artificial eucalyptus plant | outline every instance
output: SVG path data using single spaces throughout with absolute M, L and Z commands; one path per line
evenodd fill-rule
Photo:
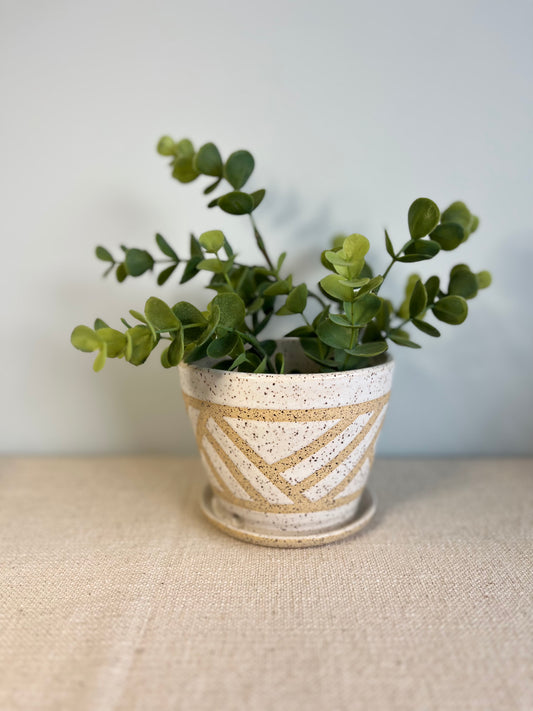
M 385 247 L 391 261 L 383 273 L 375 276 L 367 259 L 370 243 L 364 235 L 356 234 L 335 238 L 332 248 L 322 252 L 321 261 L 327 273 L 313 290 L 304 283 L 294 284 L 292 275 L 283 271 L 285 252 L 276 259 L 271 258 L 253 215 L 265 196 L 264 188 L 250 193 L 243 190 L 254 169 L 254 158 L 247 150 L 237 150 L 224 162 L 217 147 L 209 142 L 196 151 L 188 138 L 176 142 L 165 135 L 156 148 L 161 155 L 169 157 L 173 177 L 184 184 L 206 175 L 214 180 L 202 191 L 207 195 L 222 187 L 224 193 L 209 200 L 208 206 L 236 216 L 247 215 L 263 262 L 257 265 L 242 264 L 223 231 L 212 230 L 190 238 L 190 255 L 183 259 L 160 233 L 154 238 L 163 258 L 156 259 L 148 250 L 123 246 L 118 260 L 103 246 L 96 247 L 96 257 L 109 264 L 104 275 L 114 271 L 118 282 L 141 275 L 162 264 L 156 283 L 163 285 L 181 266 L 181 285 L 201 274 L 209 275 L 207 288 L 217 293 L 203 311 L 185 300 L 169 305 L 154 295 L 147 300 L 143 312 L 129 311 L 137 325 L 121 318 L 126 331 L 116 330 L 98 317 L 93 327 L 77 326 L 70 337 L 73 345 L 83 352 L 98 352 L 93 368 L 100 371 L 107 358 L 122 358 L 134 365 L 141 365 L 163 341 L 160 358 L 166 368 L 211 357 L 220 369 L 262 373 L 285 373 L 284 355 L 276 352 L 276 342 L 261 335 L 273 317 L 300 315 L 303 324 L 284 335 L 298 338 L 306 355 L 325 372 L 366 367 L 387 350 L 390 341 L 400 346 L 419 348 L 404 328 L 409 325 L 433 338 L 441 335 L 438 329 L 426 319 L 430 315 L 447 324 L 460 324 L 467 318 L 469 300 L 491 283 L 488 271 L 474 273 L 465 263 L 454 266 L 445 286 L 436 275 L 424 280 L 416 273 L 408 277 L 403 299 L 397 305 L 379 293 L 394 264 L 432 260 L 441 250 L 454 251 L 477 230 L 479 221 L 462 202 L 455 202 L 442 212 L 429 198 L 417 198 L 408 210 L 409 239 L 397 250 L 385 230 Z

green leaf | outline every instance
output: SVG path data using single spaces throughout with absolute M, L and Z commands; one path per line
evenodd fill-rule
M 196 264 L 197 269 L 212 272 L 216 274 L 222 274 L 228 271 L 231 267 L 233 263 L 233 259 L 226 261 L 220 260 L 216 258 L 212 258 L 199 261 L 197 265 Z
M 365 260 L 364 264 L 359 276 L 362 278 L 366 278 L 371 279 L 374 277 L 372 269 L 368 262 Z
M 409 306 L 411 295 L 417 282 L 420 281 L 420 276 L 415 273 L 409 276 L 406 284 L 405 291 L 405 296 L 404 300 L 398 310 L 398 315 L 403 319 L 409 319 Z
M 319 281 L 320 286 L 326 294 L 334 299 L 341 301 L 351 301 L 355 300 L 355 295 L 353 289 L 342 284 L 342 277 L 336 274 L 330 274 Z
M 108 326 L 108 324 L 101 319 L 100 318 L 96 318 L 94 324 L 94 329 L 96 330 L 102 328 L 107 328 Z
M 211 230 L 205 232 L 200 235 L 199 240 L 200 244 L 207 252 L 211 253 L 215 253 L 219 251 L 223 246 L 225 241 L 225 237 L 223 232 L 219 230 Z
M 283 353 L 279 352 L 277 353 L 276 353 L 274 361 L 275 365 L 275 369 L 278 374 L 284 374 L 285 372 L 285 359 Z
M 102 344 L 102 342 L 94 330 L 81 324 L 74 329 L 71 335 L 71 344 L 77 349 L 84 352 L 92 352 L 99 349 Z
M 334 348 L 346 349 L 349 348 L 352 342 L 352 337 L 353 329 L 335 324 L 328 320 L 324 320 L 318 325 L 317 334 L 320 340 L 326 344 Z
M 326 251 L 324 257 L 326 264 L 331 264 L 337 273 L 348 280 L 353 280 L 357 278 L 365 265 L 365 256 L 369 248 L 369 242 L 365 236 L 358 234 L 352 234 L 344 239 L 342 249 Z
M 466 319 L 468 312 L 468 307 L 465 299 L 457 295 L 450 295 L 443 297 L 436 302 L 432 308 L 435 317 L 444 322 L 449 324 L 456 325 L 461 324 Z
M 207 324 L 207 321 L 202 313 L 191 303 L 185 301 L 181 301 L 172 306 L 172 311 L 177 318 L 183 325 L 200 324 Z
M 125 264 L 127 272 L 130 275 L 136 277 L 141 275 L 147 271 L 152 269 L 154 265 L 154 260 L 150 254 L 145 250 L 133 248 L 127 250 L 125 258 Z
M 383 276 L 379 275 L 374 277 L 368 281 L 365 285 L 361 286 L 358 292 L 358 299 L 364 294 L 368 293 L 380 286 L 383 281 Z
M 380 309 L 376 315 L 376 324 L 380 331 L 388 331 L 389 328 L 391 315 L 393 311 L 392 303 L 388 300 L 384 299 L 381 299 L 381 304 Z
M 125 280 L 128 275 L 124 262 L 117 265 L 116 273 L 116 277 L 118 282 L 121 283 Z
M 94 372 L 99 372 L 104 367 L 106 359 L 107 353 L 107 348 L 105 342 L 101 348 L 93 364 L 93 368 Z
M 286 258 L 287 254 L 286 252 L 283 252 L 278 258 L 276 269 L 276 272 L 279 273 Z
M 236 215 L 248 214 L 252 212 L 254 208 L 254 201 L 251 195 L 244 192 L 235 191 L 226 194 L 217 199 L 216 203 L 225 213 Z
M 416 317 L 425 312 L 427 305 L 427 294 L 424 286 L 420 280 L 415 283 L 409 302 L 409 315 L 411 319 Z
M 468 265 L 460 263 L 451 268 L 450 274 L 450 278 L 451 277 L 458 273 L 463 271 L 465 272 L 469 272 L 471 271 Z
M 357 345 L 352 349 L 345 349 L 345 351 L 351 355 L 362 357 L 371 357 L 379 355 L 386 351 L 388 349 L 388 345 L 384 340 L 380 340 Z
M 203 314 L 193 305 L 185 301 L 182 301 L 175 304 L 172 308 L 173 312 L 185 328 L 183 330 L 186 346 L 196 341 L 204 332 L 207 326 L 207 321 Z
M 430 276 L 425 283 L 425 287 L 427 295 L 428 304 L 432 304 L 434 301 L 438 293 L 440 285 L 440 281 L 439 277 L 435 276 Z
M 100 260 L 108 262 L 114 263 L 113 257 L 107 249 L 102 246 L 97 246 L 95 250 L 96 257 Z
M 222 337 L 211 341 L 207 349 L 207 354 L 213 358 L 221 358 L 230 354 L 234 349 L 238 343 L 239 337 L 236 333 L 230 332 Z
M 288 279 L 280 280 L 270 284 L 263 292 L 263 296 L 275 296 L 287 294 L 291 291 L 292 285 L 292 278 Z
M 343 286 L 354 288 L 361 288 L 367 285 L 370 281 L 368 277 L 361 278 L 347 279 L 342 278 L 340 282 Z M 359 291 L 358 294 L 359 296 Z
M 369 293 L 357 298 L 353 303 L 346 303 L 344 306 L 346 315 L 351 321 L 354 326 L 363 326 L 373 319 L 379 311 L 381 307 L 381 299 L 374 294 Z
M 264 303 L 264 298 L 257 296 L 251 303 L 247 305 L 246 309 L 248 314 L 252 314 L 255 313 L 261 309 Z
M 234 293 L 223 293 L 216 295 L 211 303 L 220 309 L 220 317 L 219 324 L 224 327 L 230 329 L 237 329 L 242 327 L 246 313 L 245 305 L 240 296 Z
M 222 159 L 217 147 L 211 141 L 202 146 L 194 158 L 193 165 L 196 171 L 205 175 L 216 177 L 222 176 L 223 170 L 223 164 Z
M 238 150 L 230 155 L 224 167 L 224 175 L 226 179 L 232 186 L 235 190 L 239 190 L 247 181 L 254 169 L 254 160 L 252 155 L 246 150 Z
M 203 359 L 207 354 L 207 349 L 208 345 L 205 342 L 187 351 L 187 352 L 183 360 L 187 363 L 191 363 Z
M 483 289 L 487 288 L 491 285 L 492 281 L 492 277 L 489 271 L 484 270 L 476 274 L 477 282 L 479 289 Z
M 465 299 L 470 299 L 476 297 L 478 290 L 478 283 L 476 275 L 469 271 L 461 270 L 453 274 L 450 279 L 448 290 L 449 294 L 463 297 Z
M 174 337 L 168 349 L 167 354 L 168 361 L 171 366 L 176 366 L 180 363 L 183 358 L 184 352 L 184 339 L 183 332 L 181 329 Z
M 387 230 L 385 230 L 385 240 L 387 253 L 393 258 L 395 257 L 395 251 L 389 236 Z
M 180 280 L 180 284 L 184 284 L 196 276 L 199 273 L 198 264 L 203 261 L 203 257 L 199 256 L 195 256 L 190 258 L 187 262 L 181 278 Z
M 161 234 L 157 233 L 155 237 L 156 242 L 161 252 L 175 261 L 178 262 L 180 261 L 177 254 L 167 242 Z
M 126 332 L 127 344 L 125 357 L 127 361 L 136 366 L 141 365 L 149 356 L 155 344 L 155 341 L 149 328 L 143 325 L 137 325 L 130 329 Z
M 421 346 L 412 341 L 402 332 L 398 329 L 390 332 L 389 336 L 392 341 L 396 344 L 404 347 L 415 348 L 421 348 Z
M 156 331 L 167 331 L 181 327 L 181 323 L 167 304 L 157 297 L 151 297 L 146 301 L 145 308 L 145 313 L 148 323 L 152 325 Z
M 351 327 L 351 321 L 343 314 L 334 314 L 330 313 L 328 316 L 329 320 L 330 320 L 335 324 L 346 327 Z
M 177 263 L 168 267 L 161 271 L 157 278 L 157 283 L 160 287 L 166 282 L 177 268 Z
M 331 262 L 327 259 L 326 254 L 334 250 L 325 250 L 323 251 L 322 251 L 320 259 L 323 266 L 330 271 L 335 271 L 335 269 Z M 333 251 L 339 251 L 339 249 L 335 250 Z
M 161 352 L 160 361 L 163 367 L 167 369 L 171 367 L 172 367 L 169 361 L 168 356 L 169 347 L 168 347 Z
M 464 239 L 464 230 L 461 225 L 453 222 L 444 222 L 440 224 L 432 231 L 430 236 L 432 240 L 438 243 L 443 250 L 448 251 L 456 249 Z
M 126 336 L 122 333 L 114 329 L 107 327 L 97 329 L 97 336 L 106 344 L 108 357 L 113 358 L 117 357 L 123 353 L 127 344 Z
M 203 192 L 206 196 L 212 192 L 218 187 L 222 180 L 222 178 L 219 178 L 216 180 L 204 189 Z M 213 207 L 216 203 L 216 200 L 213 205 Z
M 365 255 L 368 253 L 370 246 L 369 240 L 361 234 L 354 233 L 345 238 L 343 243 L 342 250 L 349 261 L 364 259 Z
M 161 155 L 165 156 L 169 156 L 174 155 L 176 145 L 172 138 L 168 136 L 163 136 L 159 141 L 157 145 L 157 152 Z
M 424 321 L 420 320 L 416 318 L 412 318 L 411 321 L 416 328 L 424 333 L 433 337 L 440 337 L 440 332 L 435 327 L 428 323 Z
M 294 288 L 290 293 L 287 298 L 285 306 L 294 314 L 303 313 L 307 303 L 308 292 L 306 284 L 303 283 Z
M 266 356 L 261 360 L 261 361 L 258 366 L 254 369 L 254 373 L 263 373 L 268 372 L 268 360 Z
M 265 189 L 261 189 L 259 190 L 254 192 L 250 194 L 251 199 L 252 198 L 254 206 L 253 207 L 254 210 L 260 205 L 264 198 L 266 193 Z
M 241 352 L 235 359 L 232 364 L 228 369 L 230 372 L 237 369 L 243 364 L 247 362 L 248 362 L 248 357 L 249 353 L 247 352 Z
M 288 333 L 284 335 L 287 337 L 301 337 L 310 336 L 314 334 L 312 327 L 305 325 L 295 328 Z
M 190 236 L 190 254 L 191 258 L 194 257 L 203 257 L 203 252 L 200 244 L 198 240 L 192 233 Z
M 145 319 L 144 315 L 137 311 L 130 308 L 129 312 L 133 317 L 145 324 L 147 324 L 146 317 Z
M 175 151 L 176 157 L 172 174 L 174 178 L 183 183 L 187 183 L 192 181 L 197 178 L 199 174 L 194 165 L 194 149 L 191 141 L 187 139 L 183 139 L 176 144 Z
M 431 200 L 427 198 L 417 198 L 411 205 L 408 212 L 408 222 L 411 238 L 417 240 L 427 235 L 434 230 L 439 222 L 440 216 L 440 211 L 436 204 Z
M 463 242 L 467 239 L 475 222 L 474 217 L 464 202 L 456 201 L 449 206 L 443 213 L 441 219 L 442 223 L 447 223 L 449 222 L 459 224 L 463 229 L 464 233 Z M 477 222 L 475 226 L 477 227 Z
M 435 241 L 428 239 L 419 239 L 408 246 L 404 252 L 405 256 L 417 255 L 426 259 L 430 259 L 440 252 L 440 245 Z M 406 258 L 403 256 L 402 260 Z

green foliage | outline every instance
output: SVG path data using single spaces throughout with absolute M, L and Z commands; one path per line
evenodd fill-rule
M 223 162 L 218 148 L 212 143 L 208 143 L 202 146 L 194 158 L 193 165 L 198 172 L 206 175 L 219 177 L 222 176 L 223 170 Z
M 433 201 L 427 198 L 419 198 L 411 204 L 408 213 L 408 223 L 410 235 L 413 240 L 419 239 L 429 234 L 439 224 L 440 213 L 439 209 Z
M 246 150 L 239 150 L 230 155 L 224 167 L 224 176 L 226 179 L 235 190 L 240 190 L 248 180 L 254 169 L 254 160 L 252 155 Z
M 379 293 L 395 263 L 422 263 L 436 258 L 441 251 L 454 251 L 476 231 L 479 221 L 462 202 L 456 201 L 443 211 L 429 198 L 417 198 L 409 207 L 407 217 L 409 233 L 406 243 L 397 251 L 386 230 L 384 251 L 391 261 L 381 273 L 375 273 L 366 259 L 371 245 L 362 234 L 337 235 L 320 257 L 326 272 L 314 291 L 303 282 L 293 286 L 293 275 L 284 270 L 285 253 L 272 260 L 252 214 L 265 199 L 265 189 L 243 190 L 254 172 L 255 160 L 247 150 L 236 150 L 225 161 L 215 143 L 208 142 L 196 150 L 190 139 L 175 140 L 165 135 L 156 146 L 159 154 L 169 158 L 172 177 L 183 183 L 209 178 L 202 192 L 207 196 L 220 188 L 221 193 L 209 199 L 207 206 L 235 216 L 247 216 L 263 264 L 242 264 L 224 233 L 216 229 L 204 232 L 197 238 L 190 234 L 188 259 L 181 256 L 160 233 L 155 234 L 156 255 L 144 249 L 122 245 L 119 259 L 103 246 L 95 247 L 96 258 L 105 264 L 104 277 L 114 270 L 118 282 L 150 272 L 161 266 L 155 281 L 162 286 L 177 274 L 180 285 L 203 275 L 205 285 L 214 295 L 203 310 L 184 300 L 171 305 L 153 295 L 146 301 L 143 312 L 131 310 L 136 326 L 121 318 L 126 330 L 116 330 L 97 317 L 93 327 L 76 326 L 70 340 L 79 351 L 96 353 L 93 370 L 101 370 L 108 358 L 121 358 L 135 366 L 144 363 L 155 348 L 160 348 L 160 360 L 165 369 L 209 357 L 217 368 L 259 373 L 286 373 L 284 355 L 275 352 L 276 343 L 260 335 L 273 318 L 285 316 L 302 319 L 302 324 L 285 334 L 299 339 L 305 354 L 325 372 L 367 367 L 388 350 L 390 343 L 407 348 L 420 348 L 405 329 L 409 323 L 424 336 L 439 337 L 441 332 L 427 320 L 430 316 L 446 324 L 459 325 L 468 315 L 467 302 L 492 283 L 489 271 L 473 272 L 465 263 L 451 268 L 446 292 L 438 276 L 409 275 L 403 300 L 397 305 Z

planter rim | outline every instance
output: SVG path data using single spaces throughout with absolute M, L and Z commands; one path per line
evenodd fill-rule
M 221 375 L 224 374 L 236 379 L 250 380 L 254 379 L 263 380 L 268 380 L 281 378 L 288 381 L 292 380 L 296 381 L 305 379 L 310 380 L 338 379 L 349 374 L 353 375 L 359 372 L 363 373 L 367 373 L 372 370 L 376 372 L 380 370 L 389 368 L 394 362 L 393 355 L 386 353 L 379 357 L 383 359 L 381 363 L 363 368 L 340 371 L 311 373 L 290 373 L 286 374 L 272 373 L 249 373 L 223 370 L 195 364 L 189 364 L 182 362 L 179 365 L 180 368 L 189 369 Z M 277 339 L 277 343 L 283 340 L 287 341 L 294 339 L 285 338 L 287 339 Z

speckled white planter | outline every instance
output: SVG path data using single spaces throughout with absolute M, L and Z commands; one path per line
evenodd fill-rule
M 295 546 L 315 545 L 346 536 L 358 529 L 358 511 L 372 462 L 377 439 L 385 416 L 392 381 L 393 361 L 387 356 L 381 364 L 365 369 L 325 374 L 314 372 L 282 375 L 237 373 L 211 369 L 208 362 L 193 366 L 182 364 L 179 369 L 183 394 L 210 486 L 204 498 L 204 511 L 210 520 L 231 535 L 264 545 Z M 279 346 L 289 361 L 302 367 L 302 354 L 297 339 L 284 339 Z M 366 522 L 373 511 L 370 498 L 366 493 L 365 510 L 359 518 Z M 309 371 L 314 368 L 306 361 Z

